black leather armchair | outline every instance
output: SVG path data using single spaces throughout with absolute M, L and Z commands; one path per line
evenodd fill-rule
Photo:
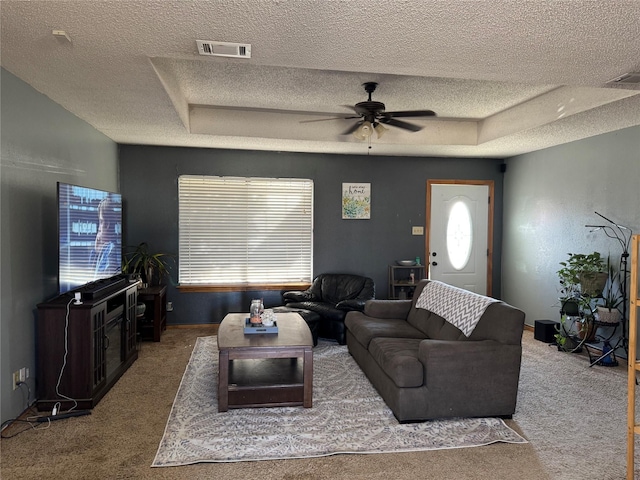
M 372 279 L 364 276 L 349 274 L 339 274 L 329 273 L 321 274 L 315 278 L 311 286 L 306 291 L 290 291 L 283 293 L 284 302 L 287 307 L 309 310 L 315 312 L 321 316 L 319 328 L 319 336 L 323 338 L 329 338 L 337 340 L 341 344 L 346 344 L 346 332 L 344 324 L 344 319 L 348 311 L 363 311 L 366 300 L 373 299 L 375 295 L 375 287 Z

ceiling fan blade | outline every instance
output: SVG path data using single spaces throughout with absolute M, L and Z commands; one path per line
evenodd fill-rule
M 364 121 L 358 121 L 360 122 L 355 122 L 352 126 L 343 132 L 342 133 L 341 135 L 347 135 L 351 134 L 357 130 L 363 122 Z
M 435 112 L 431 110 L 417 110 L 413 111 L 404 111 L 388 112 L 384 112 L 384 116 L 399 117 L 425 117 L 436 116 Z
M 332 120 L 344 120 L 360 118 L 359 116 L 350 116 L 348 117 L 334 117 L 318 119 L 310 120 L 303 120 L 298 123 L 309 123 L 325 121 Z
M 423 127 L 406 122 L 392 118 L 384 117 L 379 119 L 379 122 L 382 123 L 415 132 L 422 130 Z
M 355 107 L 356 106 L 348 105 L 341 105 L 341 106 L 353 111 L 357 113 L 357 111 Z

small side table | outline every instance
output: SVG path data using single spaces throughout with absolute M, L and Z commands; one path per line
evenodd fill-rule
M 159 342 L 163 331 L 166 330 L 166 285 L 152 286 L 138 290 L 138 302 L 145 303 L 146 307 L 145 314 L 138 322 L 138 327 L 142 340 L 152 340 L 155 342 Z

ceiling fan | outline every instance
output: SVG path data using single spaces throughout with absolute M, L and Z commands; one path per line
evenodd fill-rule
M 357 103 L 353 106 L 344 105 L 358 114 L 355 116 L 339 117 L 328 119 L 303 121 L 303 123 L 327 120 L 340 119 L 358 119 L 360 120 L 341 134 L 344 135 L 352 134 L 360 140 L 364 140 L 370 137 L 373 131 L 375 131 L 379 139 L 388 129 L 382 125 L 389 125 L 414 132 L 420 131 L 423 127 L 404 121 L 396 119 L 399 117 L 429 117 L 436 116 L 435 112 L 428 110 L 418 110 L 389 112 L 385 111 L 385 104 L 377 101 L 373 101 L 371 97 L 378 84 L 375 82 L 367 82 L 362 85 L 368 94 L 368 100 Z

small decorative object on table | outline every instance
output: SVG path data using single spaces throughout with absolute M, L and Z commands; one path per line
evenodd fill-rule
M 263 309 L 262 305 L 262 301 L 259 299 L 253 299 L 251 302 L 250 311 L 250 315 L 249 319 L 251 324 L 256 324 L 261 325 L 262 321 L 261 314 Z
M 246 318 L 245 322 L 244 331 L 245 334 L 278 334 L 278 328 L 276 320 L 269 326 L 261 324 L 254 324 L 250 322 L 250 318 Z
M 396 263 L 400 266 L 405 266 L 407 267 L 412 266 L 413 266 L 417 263 L 413 260 L 396 260 Z
M 273 310 L 274 309 L 265 309 L 262 315 L 262 325 L 266 327 L 269 327 L 274 325 L 276 318 L 275 314 Z
M 264 309 L 263 302 L 261 299 L 253 299 L 251 304 L 249 317 L 245 320 L 244 333 L 246 334 L 269 333 L 278 333 L 278 329 L 276 321 L 276 316 L 273 309 Z

